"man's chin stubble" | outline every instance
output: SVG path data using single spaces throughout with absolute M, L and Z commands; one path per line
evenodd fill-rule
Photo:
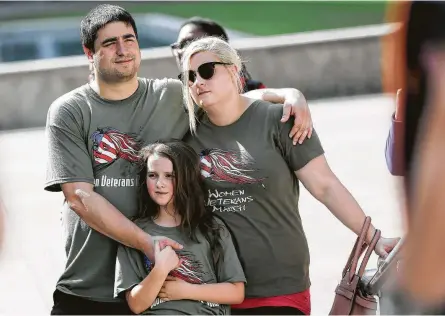
M 100 73 L 100 76 L 103 81 L 111 83 L 115 83 L 126 82 L 131 80 L 135 77 L 137 76 L 137 72 L 133 70 L 129 73 L 126 73 L 115 71 L 111 73 Z

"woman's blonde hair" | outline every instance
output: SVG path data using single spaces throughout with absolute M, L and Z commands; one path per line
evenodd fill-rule
M 196 130 L 196 113 L 195 104 L 192 99 L 189 89 L 189 80 L 190 60 L 196 53 L 207 51 L 212 53 L 223 63 L 233 64 L 236 68 L 237 72 L 234 79 L 239 93 L 242 93 L 243 89 L 240 73 L 242 69 L 242 62 L 238 52 L 225 41 L 217 37 L 205 37 L 191 43 L 185 50 L 181 62 L 183 85 L 184 89 L 183 90 L 184 103 L 187 107 L 189 116 L 189 124 L 192 135 Z

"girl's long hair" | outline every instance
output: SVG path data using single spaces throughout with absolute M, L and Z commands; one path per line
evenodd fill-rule
M 200 174 L 199 157 L 191 147 L 182 141 L 174 139 L 160 140 L 143 148 L 140 153 L 142 166 L 139 175 L 139 201 L 138 218 L 142 219 L 153 218 L 157 216 L 159 211 L 159 206 L 153 201 L 148 193 L 146 184 L 147 172 L 147 159 L 154 154 L 167 158 L 172 162 L 174 177 L 174 190 L 173 201 L 175 209 L 181 218 L 180 227 L 189 239 L 198 243 L 197 234 L 199 230 L 210 244 L 216 274 L 216 264 L 223 259 L 222 252 L 222 247 L 220 237 L 220 230 L 223 226 L 216 221 L 212 212 L 206 210 L 203 183 Z

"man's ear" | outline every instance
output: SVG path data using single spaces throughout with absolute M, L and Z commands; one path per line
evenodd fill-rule
M 94 53 L 89 49 L 85 46 L 83 44 L 82 48 L 83 47 L 84 54 L 85 54 L 90 62 L 94 61 L 93 60 L 93 57 Z

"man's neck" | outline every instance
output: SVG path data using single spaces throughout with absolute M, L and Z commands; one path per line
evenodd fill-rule
M 207 114 L 210 121 L 214 124 L 218 126 L 226 126 L 232 124 L 238 120 L 248 107 L 251 103 L 248 99 L 238 94 L 235 95 L 235 96 L 207 110 Z
M 124 82 L 115 83 L 113 84 L 107 83 L 101 80 L 93 80 L 90 84 L 94 91 L 101 97 L 108 100 L 123 100 L 129 97 L 135 93 L 138 87 L 139 83 L 136 75 L 134 78 L 128 81 Z

